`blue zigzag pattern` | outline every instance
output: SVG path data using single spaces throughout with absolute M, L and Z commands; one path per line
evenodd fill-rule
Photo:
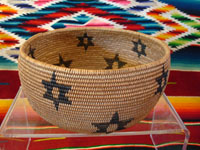
M 38 32 L 31 32 L 26 30 L 21 27 L 23 23 L 27 21 L 41 18 L 45 15 L 46 15 L 57 12 L 62 12 L 62 8 L 67 8 L 76 7 L 77 4 L 84 3 L 88 4 L 91 7 L 95 7 L 102 10 L 114 15 L 118 15 L 124 18 L 133 22 L 141 25 L 144 26 L 144 30 L 139 30 L 139 32 L 150 34 L 152 34 L 162 30 L 162 26 L 152 20 L 130 13 L 129 11 L 119 7 L 102 2 L 94 0 L 64 0 L 61 2 L 59 2 L 46 7 L 41 9 L 36 12 L 31 13 L 22 15 L 15 18 L 10 19 L 6 21 L 0 22 L 0 27 L 4 28 L 4 29 L 17 35 L 25 39 L 27 39 L 37 33 Z M 98 14 L 98 18 L 102 16 Z M 61 24 L 60 27 L 64 27 Z M 37 25 L 39 26 L 43 25 L 42 23 L 41 25 Z M 32 26 L 35 27 L 35 25 Z
M 78 25 L 84 25 L 85 24 L 93 18 L 91 17 L 90 17 L 84 14 L 80 14 L 82 15 L 79 15 L 73 18 L 77 20 L 61 20 L 52 25 L 52 28 L 56 29 L 61 28 L 65 28 L 67 24 Z

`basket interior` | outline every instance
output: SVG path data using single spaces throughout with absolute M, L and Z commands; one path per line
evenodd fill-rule
M 165 51 L 163 47 L 157 41 L 153 39 L 135 32 L 123 32 L 120 30 L 86 29 L 82 30 L 79 29 L 75 30 L 62 30 L 55 32 L 49 32 L 41 34 L 30 40 L 23 49 L 26 54 L 34 59 L 41 61 L 46 63 L 69 68 L 88 69 L 117 69 L 136 66 L 138 65 L 145 64 L 161 59 L 165 55 Z

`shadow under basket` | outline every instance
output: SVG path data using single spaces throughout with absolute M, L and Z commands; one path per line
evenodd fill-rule
M 60 29 L 35 35 L 26 41 L 22 46 L 20 50 L 19 63 L 19 74 L 23 90 L 28 98 L 29 102 L 34 110 L 44 119 L 53 124 L 70 131 L 88 133 L 108 133 L 127 128 L 135 124 L 144 118 L 152 109 L 158 101 L 164 90 L 169 76 L 170 58 L 170 51 L 166 44 L 161 41 L 150 36 L 136 32 L 119 29 L 97 28 L 72 28 L 68 29 Z

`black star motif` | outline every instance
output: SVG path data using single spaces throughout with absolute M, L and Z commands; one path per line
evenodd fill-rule
M 36 49 L 35 48 L 31 48 L 31 47 L 30 45 L 28 56 L 30 56 L 35 59 L 34 52 Z
M 125 120 L 119 121 L 119 116 L 118 112 L 115 112 L 115 114 L 113 114 L 112 119 L 111 118 L 110 122 L 102 123 L 92 123 L 92 125 L 98 128 L 96 132 L 97 133 L 109 133 L 107 130 L 109 126 L 109 125 L 114 124 L 118 125 L 117 126 L 117 129 L 114 131 L 125 129 L 125 126 L 133 120 L 135 119 L 133 118 L 132 118 Z
M 156 78 L 156 80 L 159 86 L 157 89 L 157 92 L 156 90 L 155 94 L 160 93 L 161 94 L 164 88 L 167 83 L 168 69 L 166 72 L 163 65 L 163 68 L 162 75 Z M 164 82 L 163 84 L 163 80 L 164 78 Z
M 59 103 L 70 104 L 70 106 L 72 102 L 67 99 L 69 98 L 64 95 L 69 92 L 70 89 L 71 91 L 71 86 L 68 86 L 61 84 L 56 83 L 56 79 L 55 70 L 52 75 L 51 81 L 50 82 L 48 81 L 42 80 L 42 83 L 47 90 L 43 96 L 43 97 L 47 99 L 52 100 L 55 105 L 56 110 L 58 111 L 59 105 Z M 54 97 L 52 92 L 54 87 L 59 89 L 59 93 L 58 98 L 56 98 Z
M 91 124 L 98 128 L 99 129 L 95 132 L 98 133 L 110 133 L 108 132 L 107 131 L 108 126 L 109 128 L 109 123 L 93 123 Z
M 121 68 L 126 64 L 128 63 L 124 62 L 123 62 L 119 60 L 119 54 L 116 54 L 114 58 L 114 59 L 105 58 L 103 59 L 107 62 L 108 66 L 104 69 L 113 69 L 113 63 L 116 62 L 118 63 L 118 69 Z
M 77 46 L 79 47 L 82 46 L 84 47 L 85 51 L 86 52 L 89 46 L 94 46 L 94 45 L 92 41 L 93 37 L 88 36 L 87 33 L 83 33 L 85 34 L 81 37 L 77 37 L 79 40 L 79 42 Z M 85 43 L 85 39 L 87 42 L 88 43 Z
M 146 45 L 143 44 L 139 38 L 138 42 L 132 41 L 134 45 L 134 48 L 132 50 L 137 53 L 139 58 L 140 58 L 141 54 L 142 55 L 146 56 L 145 49 L 146 51 Z M 141 46 L 141 50 L 139 50 L 139 46 Z
M 69 67 L 72 62 L 72 60 L 64 61 L 61 55 L 59 53 L 59 63 L 53 65 L 62 66 L 64 64 L 65 67 Z

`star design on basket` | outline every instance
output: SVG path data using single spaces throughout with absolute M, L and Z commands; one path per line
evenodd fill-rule
M 142 55 L 146 56 L 145 49 L 146 51 L 146 45 L 141 42 L 141 40 L 140 38 L 137 42 L 133 41 L 132 41 L 134 45 L 134 46 L 132 50 L 137 53 L 139 58 L 140 58 L 141 54 Z
M 62 66 L 63 65 L 68 68 L 72 62 L 72 60 L 70 60 L 64 61 L 61 55 L 59 53 L 59 63 L 53 65 Z
M 66 93 L 68 93 L 70 89 L 71 91 L 71 86 L 68 86 L 61 84 L 56 83 L 56 77 L 55 70 L 52 75 L 50 83 L 49 81 L 42 80 L 42 83 L 47 90 L 43 96 L 43 97 L 52 101 L 55 106 L 55 107 L 58 112 L 59 104 L 60 103 L 67 104 L 71 105 L 73 103 L 67 99 L 69 98 L 67 96 L 66 98 Z M 52 91 L 53 93 L 53 88 L 57 88 L 59 89 L 59 93 L 58 98 L 56 98 L 54 97 Z
M 34 60 L 35 58 L 34 54 L 36 49 L 35 48 L 31 48 L 31 47 L 30 45 L 28 56 L 31 56 Z
M 78 45 L 76 46 L 80 47 L 83 46 L 85 50 L 85 52 L 86 52 L 89 46 L 94 46 L 93 42 L 92 41 L 93 37 L 87 35 L 87 33 L 84 33 L 84 35 L 79 37 L 77 37 L 79 41 Z
M 118 69 L 123 67 L 123 66 L 127 64 L 127 63 L 119 60 L 119 54 L 116 54 L 114 58 L 112 59 L 108 58 L 104 58 L 104 59 L 106 62 L 108 66 L 104 69 L 113 69 L 113 65 L 115 61 L 116 62 L 118 63 Z
M 135 119 L 133 118 L 131 118 L 126 120 L 122 120 L 120 121 L 118 112 L 115 112 L 112 117 L 110 121 L 111 122 L 99 123 L 92 123 L 92 125 L 98 128 L 96 132 L 97 133 L 109 133 L 107 130 L 109 126 L 109 125 L 116 124 L 117 126 L 116 130 L 114 131 L 125 129 L 125 126 L 133 120 Z
M 160 93 L 161 94 L 163 90 L 167 83 L 168 71 L 169 70 L 165 71 L 164 64 L 163 67 L 162 75 L 156 78 L 156 80 L 159 86 L 157 89 L 157 92 L 156 90 L 155 94 Z M 164 83 L 163 81 L 164 78 Z

